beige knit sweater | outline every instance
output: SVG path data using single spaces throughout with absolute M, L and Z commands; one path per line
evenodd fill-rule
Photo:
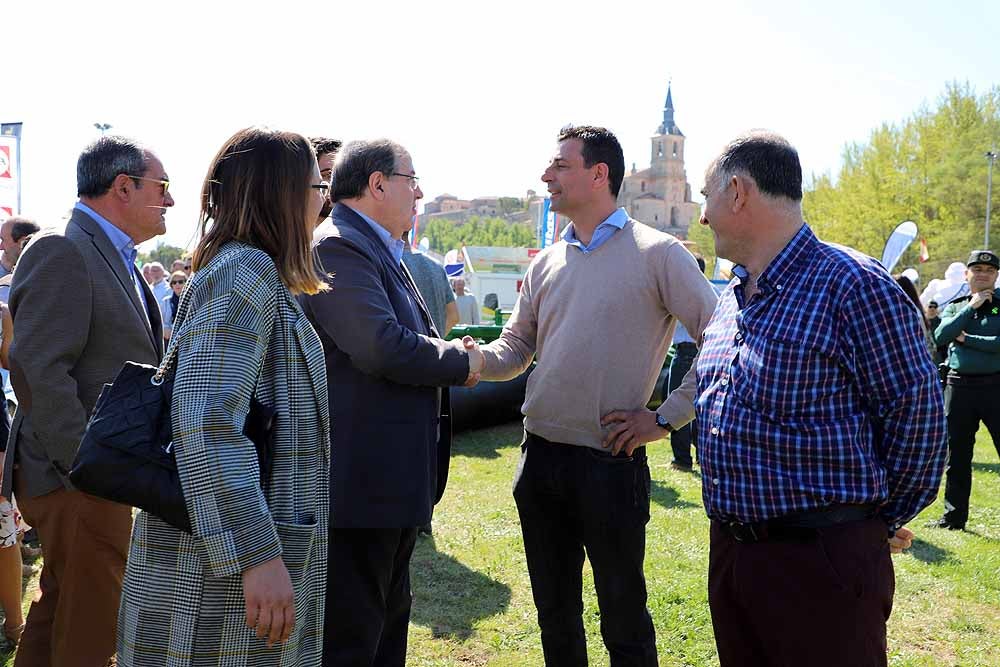
M 612 410 L 643 408 L 652 392 L 672 337 L 676 317 L 698 342 L 716 306 L 716 294 L 691 255 L 676 238 L 631 219 L 622 229 L 589 255 L 561 241 L 539 253 L 528 268 L 514 312 L 498 340 L 482 348 L 487 361 L 481 379 L 501 381 L 520 375 L 537 355 L 537 366 L 529 378 L 523 410 L 526 430 L 554 442 L 600 448 L 605 432 L 599 420 Z M 675 429 L 689 422 L 694 416 L 695 373 L 694 364 L 681 385 L 658 410 Z

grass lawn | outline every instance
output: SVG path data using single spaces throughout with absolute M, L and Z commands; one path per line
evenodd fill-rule
M 448 490 L 434 517 L 434 538 L 419 540 L 412 564 L 414 598 L 408 666 L 518 667 L 542 665 L 539 637 L 510 486 L 519 453 L 520 429 L 519 423 L 462 434 L 456 440 Z M 984 429 L 977 440 L 971 518 L 964 534 L 922 527 L 942 512 L 940 499 L 910 525 L 918 534 L 913 549 L 894 559 L 898 584 L 889 630 L 890 664 L 910 667 L 1000 665 L 1000 462 Z M 663 441 L 648 448 L 653 480 L 651 518 L 647 532 L 647 572 L 649 604 L 656 628 L 661 666 L 717 666 L 706 592 L 708 523 L 701 506 L 699 476 L 671 471 L 669 448 Z M 592 665 L 608 664 L 599 633 L 599 614 L 589 571 L 585 571 L 584 614 Z M 25 609 L 37 586 L 37 576 L 26 585 Z M 0 655 L 0 666 L 13 663 L 9 656 Z
M 456 443 L 448 491 L 435 513 L 433 538 L 419 540 L 412 566 L 414 596 L 408 666 L 531 666 L 543 664 L 538 631 L 510 485 L 519 454 L 520 424 L 461 434 Z M 1000 463 L 985 429 L 977 438 L 971 518 L 965 534 L 922 527 L 943 512 L 940 499 L 910 524 L 918 537 L 908 554 L 893 558 L 898 582 L 889 631 L 890 664 L 904 666 L 1000 665 Z M 669 447 L 663 442 L 648 447 L 653 482 L 651 516 L 648 527 L 646 568 L 650 608 L 656 628 L 661 666 L 718 666 L 707 601 L 708 521 L 701 506 L 700 477 L 671 470 Z M 599 635 L 599 613 L 589 571 L 585 569 L 584 614 L 591 665 L 609 664 Z

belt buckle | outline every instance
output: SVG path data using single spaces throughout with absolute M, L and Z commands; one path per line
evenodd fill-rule
M 743 544 L 750 544 L 760 542 L 766 539 L 766 528 L 762 525 L 756 525 L 752 523 L 742 523 L 734 521 L 728 523 L 730 533 L 737 542 Z

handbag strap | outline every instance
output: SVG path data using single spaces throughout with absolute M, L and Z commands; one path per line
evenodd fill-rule
M 176 335 L 171 335 L 170 342 L 162 360 L 156 372 L 150 380 L 151 384 L 158 386 L 162 384 L 173 362 L 176 358 L 176 351 L 180 336 Z M 178 332 L 187 314 L 188 307 L 191 299 L 191 288 L 192 282 L 188 281 L 180 297 L 176 312 L 172 329 L 174 332 Z

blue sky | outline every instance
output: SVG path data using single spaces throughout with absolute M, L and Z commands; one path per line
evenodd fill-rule
M 466 198 L 484 195 L 523 195 L 527 189 L 543 190 L 539 177 L 552 151 L 558 128 L 569 122 L 607 125 L 620 137 L 628 164 L 648 165 L 649 139 L 659 122 L 668 79 L 672 79 L 677 123 L 685 134 L 688 178 L 697 193 L 704 169 L 724 142 L 748 128 L 765 127 L 783 133 L 798 147 L 807 173 L 837 172 L 844 143 L 863 140 L 882 122 L 900 122 L 925 104 L 933 105 L 951 80 L 968 81 L 981 93 L 1000 82 L 1000 2 L 711 2 L 531 2 L 475 3 L 452 1 L 354 3 L 284 2 L 123 3 L 98 1 L 82 3 L 15 3 L 3 9 L 6 59 L 0 65 L 0 122 L 23 121 L 24 212 L 54 226 L 75 199 L 75 159 L 81 147 L 96 135 L 93 122 L 104 122 L 151 145 L 170 173 L 177 206 L 168 215 L 168 242 L 185 244 L 194 236 L 199 186 L 212 155 L 232 132 L 251 123 L 348 139 L 390 136 L 409 148 L 428 200 L 445 191 Z

